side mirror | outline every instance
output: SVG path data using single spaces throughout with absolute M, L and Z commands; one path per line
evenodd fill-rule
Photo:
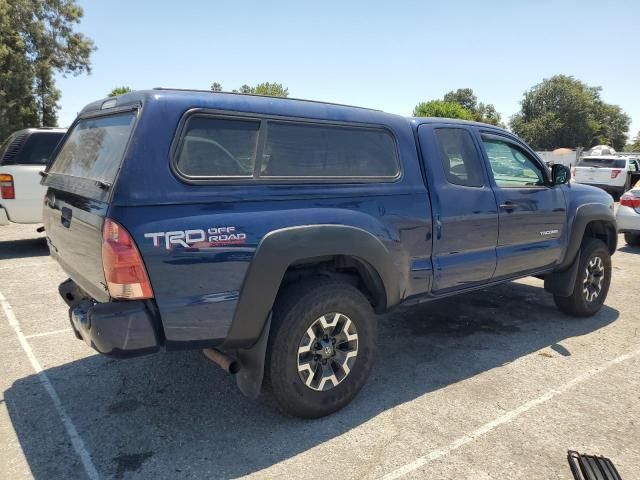
M 571 176 L 571 172 L 569 168 L 564 165 L 560 164 L 554 164 L 551 169 L 552 183 L 555 185 L 560 185 L 569 182 Z

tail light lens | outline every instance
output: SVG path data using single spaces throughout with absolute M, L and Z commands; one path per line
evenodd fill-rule
M 632 194 L 628 192 L 623 195 L 620 198 L 619 205 L 624 206 L 635 208 L 640 208 L 640 197 L 637 197 Z
M 15 199 L 15 189 L 12 175 L 6 174 L 0 174 L 0 198 L 7 199 Z
M 614 179 L 623 171 L 619 169 L 615 169 L 611 171 L 611 179 Z
M 153 298 L 153 293 L 144 264 L 137 248 L 129 233 L 120 224 L 108 218 L 104 222 L 103 230 L 102 253 L 102 262 L 109 292 L 112 298 L 129 300 Z

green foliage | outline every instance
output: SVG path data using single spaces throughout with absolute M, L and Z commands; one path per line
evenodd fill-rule
M 273 83 L 266 82 L 259 84 L 253 88 L 252 93 L 259 95 L 263 95 L 277 97 L 281 97 L 286 98 L 289 94 L 288 89 L 281 84 L 275 82 Z
M 246 84 L 242 85 L 239 89 L 232 90 L 233 93 L 252 94 L 286 98 L 289 94 L 288 88 L 284 87 L 282 84 L 274 82 L 273 83 L 265 82 L 252 87 Z M 219 82 L 213 82 L 210 89 L 215 92 L 221 92 L 223 87 Z
M 39 125 L 56 126 L 60 92 L 55 88 L 54 75 L 57 71 L 63 75 L 90 72 L 90 54 L 95 48 L 92 41 L 74 30 L 83 15 L 82 9 L 72 0 L 0 0 L 0 141 L 17 129 Z
M 634 139 L 633 139 L 632 143 L 627 144 L 624 149 L 626 151 L 636 152 L 640 152 L 640 130 Z
M 126 86 L 121 86 L 114 88 L 108 95 L 108 97 L 112 97 L 123 94 L 131 92 L 132 90 L 130 87 Z
M 472 114 L 467 110 L 457 103 L 449 101 L 439 100 L 431 100 L 431 101 L 419 103 L 414 109 L 413 116 L 420 117 L 439 117 L 469 120 L 473 120 Z
M 462 107 L 468 111 L 473 113 L 477 107 L 477 98 L 474 94 L 473 90 L 469 88 L 462 89 L 458 89 L 454 91 L 451 91 L 444 95 L 443 100 L 447 102 L 457 103 Z
M 464 88 L 451 91 L 444 95 L 443 100 L 435 100 L 428 102 L 419 104 L 414 110 L 414 116 L 432 116 L 464 119 L 502 126 L 501 121 L 501 117 L 492 104 L 478 103 L 477 98 L 472 89 L 468 88 Z M 437 114 L 429 113 L 428 115 L 416 114 L 421 105 L 425 105 L 429 112 L 435 111 Z M 459 107 L 455 109 L 452 105 Z
M 574 148 L 579 147 L 589 148 L 597 144 L 608 144 L 617 149 L 622 149 L 626 142 L 630 119 L 617 105 L 607 104 L 600 99 L 600 87 L 591 87 L 570 76 L 556 75 L 533 87 L 524 93 L 521 103 L 521 111 L 511 118 L 510 126 L 515 133 L 521 137 L 535 149 L 542 150 L 551 150 L 562 147 Z

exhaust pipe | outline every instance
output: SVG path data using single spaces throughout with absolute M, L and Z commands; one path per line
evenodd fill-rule
M 240 370 L 240 366 L 239 362 L 221 351 L 213 348 L 209 348 L 202 350 L 203 355 L 209 360 L 215 363 L 230 374 L 235 375 Z

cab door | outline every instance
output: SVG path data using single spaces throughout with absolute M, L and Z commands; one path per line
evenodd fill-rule
M 529 149 L 511 137 L 493 134 L 481 134 L 483 147 L 499 209 L 499 231 L 497 253 L 497 267 L 494 277 L 495 281 L 502 278 L 540 271 L 552 266 L 559 261 L 566 241 L 566 204 L 564 195 L 560 186 L 550 184 L 548 171 Z
M 418 134 L 426 176 L 432 203 L 434 227 L 432 261 L 434 269 L 434 278 L 431 291 L 435 295 L 451 291 L 460 290 L 491 280 L 496 266 L 496 250 L 498 234 L 498 214 L 496 200 L 483 164 L 478 143 L 471 128 L 463 125 L 438 125 L 423 124 L 418 127 Z

